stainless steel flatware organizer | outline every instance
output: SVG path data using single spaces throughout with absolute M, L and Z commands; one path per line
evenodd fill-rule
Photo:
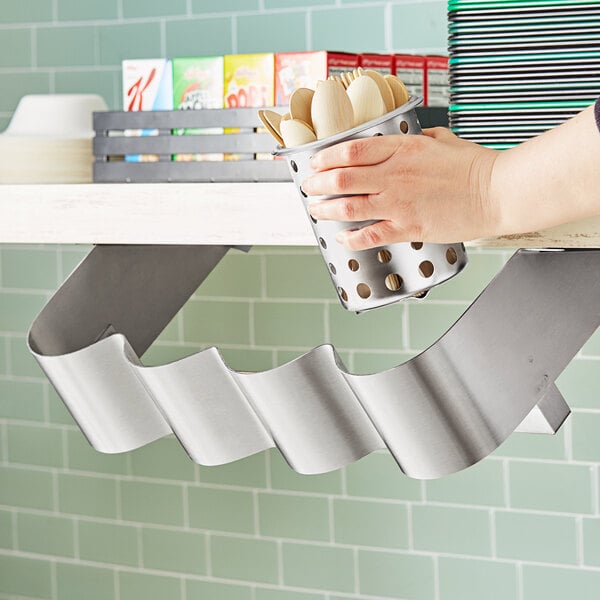
M 318 221 L 307 214 L 324 260 L 340 301 L 345 308 L 358 312 L 383 306 L 408 297 L 421 297 L 433 287 L 446 281 L 459 273 L 468 262 L 463 243 L 447 244 L 423 243 L 417 240 L 409 243 L 398 243 L 369 250 L 353 251 L 339 244 L 335 238 L 337 233 L 345 229 L 361 228 L 375 221 L 348 222 L 330 221 Z M 302 182 L 313 173 L 309 163 L 312 156 L 323 149 L 349 140 L 387 135 L 418 135 L 422 132 L 416 110 L 423 98 L 411 98 L 408 103 L 376 119 L 328 138 L 299 146 L 278 150 L 276 154 L 286 159 L 299 196 L 307 210 L 311 202 L 318 200 L 328 200 L 336 196 L 309 197 L 302 189 Z
M 231 370 L 214 347 L 167 365 L 144 368 L 139 358 L 230 248 L 223 246 L 96 246 L 43 308 L 29 331 L 29 347 L 93 447 L 106 453 L 127 452 L 173 432 L 193 461 L 206 465 L 222 464 L 276 446 L 294 470 L 310 475 L 339 468 L 377 449 L 388 448 L 405 474 L 417 478 L 435 478 L 466 468 L 493 452 L 513 431 L 555 433 L 570 411 L 553 382 L 600 323 L 600 250 L 519 251 L 447 333 L 417 357 L 394 368 L 370 375 L 350 374 L 332 345 L 322 345 L 289 363 L 266 372 L 242 373 Z

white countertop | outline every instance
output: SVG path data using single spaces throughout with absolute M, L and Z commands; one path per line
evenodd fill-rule
M 316 242 L 301 202 L 292 183 L 194 183 L 190 184 L 74 184 L 52 185 L 0 185 L 0 243 L 89 244 L 209 244 L 314 246 Z M 469 242 L 470 246 L 511 247 L 600 247 L 600 218 L 594 218 L 540 232 Z

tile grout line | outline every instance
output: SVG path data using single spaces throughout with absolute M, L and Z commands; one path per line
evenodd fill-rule
M 2 434 L 2 438 L 0 439 L 2 450 L 2 464 L 7 466 L 10 465 L 9 458 L 8 433 L 8 423 L 3 420 L 0 420 L 0 431 Z
M 330 495 L 327 500 L 328 502 L 328 508 L 329 530 L 329 541 L 333 546 L 335 543 L 335 524 L 334 505 L 334 501 L 333 496 Z
M 393 45 L 393 34 L 392 11 L 392 6 L 390 2 L 386 2 L 384 6 L 384 45 L 386 53 L 391 53 Z
M 439 565 L 439 556 L 435 555 L 433 557 L 433 572 L 434 578 L 433 576 L 434 590 L 434 600 L 440 600 L 440 588 Z
M 57 570 L 58 564 L 56 560 L 50 560 L 50 571 L 51 589 L 51 593 L 53 600 L 58 599 L 58 575 Z
M 577 565 L 580 567 L 584 565 L 584 558 L 585 554 L 584 549 L 583 524 L 583 518 L 580 516 L 575 517 L 576 543 Z
M 592 467 L 591 476 L 591 484 L 592 486 L 591 495 L 593 506 L 593 514 L 598 517 L 599 511 L 599 504 L 600 504 L 598 495 L 599 495 L 598 467 L 599 466 L 594 466 L 596 467 Z
M 285 585 L 284 577 L 283 552 L 283 542 L 280 540 L 276 542 L 277 556 L 278 583 L 281 587 Z
M 406 505 L 407 527 L 407 538 L 408 550 L 410 551 L 414 550 L 414 540 L 413 517 L 413 511 L 412 513 L 413 505 L 409 503 Z
M 113 574 L 113 589 L 115 600 L 119 600 L 120 596 L 120 588 L 119 571 L 114 569 Z
M 494 509 L 490 509 L 489 512 L 490 541 L 490 556 L 494 561 L 497 557 L 497 541 L 496 537 L 497 533 L 496 526 L 496 512 Z
M 80 539 L 79 530 L 79 523 L 80 523 L 78 518 L 73 518 L 73 540 L 74 554 L 76 559 L 80 559 L 80 550 L 79 537 Z
M 30 49 L 31 53 L 31 69 L 36 70 L 38 65 L 37 54 L 37 34 L 38 30 L 36 26 L 32 26 L 31 29 Z
M 136 545 L 138 566 L 140 569 L 144 569 L 144 555 L 143 532 L 143 528 L 140 524 L 140 526 L 136 527 Z
M 357 547 L 353 548 L 353 556 L 354 578 L 354 594 L 360 594 L 360 570 L 359 551 Z
M 260 538 L 260 518 L 259 511 L 258 492 L 257 488 L 252 490 L 253 512 L 253 520 L 254 534 L 256 538 Z
M 231 28 L 232 50 L 232 54 L 238 54 L 237 31 L 237 19 L 234 14 L 231 18 L 231 25 L 230 23 Z
M 511 493 L 510 486 L 510 473 L 509 462 L 507 458 L 502 461 L 504 483 L 503 487 L 504 499 L 505 508 L 510 509 L 511 505 L 510 497 Z
M 206 566 L 206 572 L 208 577 L 212 577 L 212 565 L 211 542 L 211 534 L 210 532 L 205 535 L 205 544 Z
M 167 55 L 167 40 L 166 23 L 166 19 L 161 19 L 159 23 L 160 39 L 161 56 L 164 58 L 168 58 Z
M 189 482 L 184 482 L 182 486 L 182 509 L 183 521 L 184 529 L 189 530 L 190 528 L 190 512 L 189 489 Z

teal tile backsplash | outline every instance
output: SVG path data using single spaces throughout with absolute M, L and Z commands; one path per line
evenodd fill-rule
M 221 467 L 195 466 L 172 436 L 128 454 L 107 456 L 93 451 L 25 348 L 27 329 L 50 294 L 81 260 L 88 247 L 0 246 L 0 600 L 406 600 L 596 600 L 600 595 L 600 337 L 597 333 L 559 379 L 559 387 L 575 411 L 557 437 L 516 434 L 477 467 L 439 481 L 420 482 L 405 477 L 388 453 L 378 451 L 339 471 L 313 476 L 295 474 L 278 451 L 270 450 Z M 99 93 L 113 110 L 121 107 L 120 61 L 124 59 L 306 49 L 443 52 L 446 46 L 446 4 L 441 0 L 177 0 L 2 0 L 0 14 L 0 130 L 6 126 L 21 96 L 31 93 Z M 321 258 L 315 249 L 274 247 L 231 253 L 196 293 L 144 357 L 147 365 L 176 360 L 215 343 L 232 369 L 265 370 L 287 362 L 318 344 L 332 341 L 349 370 L 359 373 L 379 371 L 404 362 L 438 338 L 501 268 L 511 252 L 471 248 L 467 270 L 420 302 L 413 301 L 357 316 L 341 309 Z

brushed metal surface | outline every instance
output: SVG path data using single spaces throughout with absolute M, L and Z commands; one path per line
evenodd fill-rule
M 40 312 L 29 333 L 29 346 L 93 447 L 102 452 L 125 452 L 173 432 L 193 461 L 207 465 L 223 464 L 275 446 L 294 470 L 310 475 L 340 468 L 375 450 L 387 447 L 405 474 L 423 479 L 440 477 L 472 465 L 495 450 L 514 430 L 554 434 L 570 412 L 554 381 L 600 323 L 600 250 L 518 251 L 457 322 L 435 344 L 408 362 L 379 373 L 359 376 L 348 371 L 332 346 L 322 345 L 287 364 L 265 372 L 245 373 L 230 370 L 215 347 L 166 365 L 144 368 L 139 357 L 229 249 L 207 246 L 97 246 Z

